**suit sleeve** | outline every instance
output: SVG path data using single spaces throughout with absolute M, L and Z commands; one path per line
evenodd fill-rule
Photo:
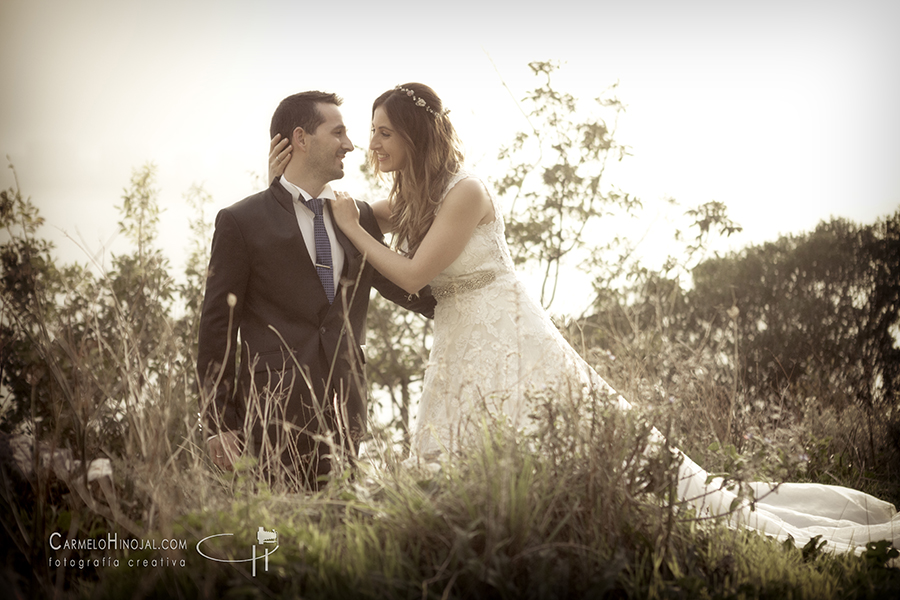
M 436 301 L 431 292 L 430 286 L 426 286 L 416 295 L 409 294 L 404 290 L 376 271 L 374 272 L 372 284 L 381 294 L 385 298 L 407 309 L 420 314 L 430 319 L 434 319 L 434 313 Z
M 242 313 L 250 270 L 250 260 L 241 231 L 233 215 L 225 209 L 217 215 L 212 245 L 205 293 L 200 320 L 197 370 L 201 391 L 200 398 L 201 416 L 209 434 L 218 433 L 220 429 L 237 430 L 241 425 L 237 404 L 239 397 L 235 369 L 235 357 L 239 350 L 237 336 Z
M 372 287 L 378 290 L 382 296 L 400 306 L 429 318 L 433 319 L 436 302 L 431 292 L 430 286 L 426 286 L 416 295 L 409 294 L 403 289 L 375 270 L 373 274 Z M 369 204 L 362 202 L 357 202 L 360 209 L 360 221 L 364 228 L 376 239 L 384 245 L 384 240 L 379 228 L 372 209 Z

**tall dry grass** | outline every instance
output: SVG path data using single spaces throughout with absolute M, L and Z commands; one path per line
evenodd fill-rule
M 57 597 L 88 595 L 99 598 L 246 596 L 364 598 L 432 597 L 465 598 L 653 597 L 734 596 L 820 598 L 883 594 L 900 580 L 876 558 L 826 557 L 817 547 L 789 548 L 703 520 L 681 506 L 675 496 L 677 456 L 650 443 L 651 423 L 672 433 L 680 418 L 677 405 L 625 413 L 612 408 L 606 398 L 535 398 L 539 426 L 527 435 L 509 430 L 505 423 L 483 420 L 481 433 L 464 454 L 445 458 L 437 471 L 404 469 L 390 439 L 370 440 L 374 460 L 338 466 L 330 483 L 318 492 L 299 492 L 291 476 L 263 478 L 264 466 L 248 457 L 231 473 L 212 467 L 197 420 L 192 375 L 173 358 L 181 355 L 177 335 L 163 335 L 148 351 L 157 358 L 169 352 L 173 359 L 163 376 L 144 381 L 146 359 L 126 327 L 120 352 L 111 361 L 127 400 L 107 403 L 126 424 L 121 452 L 104 452 L 113 463 L 112 485 L 84 484 L 84 473 L 59 481 L 48 468 L 38 466 L 30 497 L 16 496 L 6 482 L 3 499 L 19 517 L 15 534 L 29 541 L 26 563 L 6 572 L 12 590 L 24 596 Z M 90 539 L 112 535 L 139 540 L 185 540 L 184 548 L 116 551 L 120 565 L 79 568 L 52 566 L 49 561 L 89 559 L 102 553 L 87 551 L 54 551 L 47 542 L 54 531 L 69 539 Z M 233 541 L 214 547 L 219 556 L 245 560 L 257 526 L 278 531 L 279 546 L 265 570 L 259 562 L 255 576 L 249 563 L 216 563 L 197 553 L 196 543 L 210 535 L 234 531 Z M 79 415 L 97 415 L 96 396 L 70 393 L 64 404 Z M 50 323 L 37 341 L 48 360 L 59 350 L 60 330 Z M 90 377 L 90 356 L 62 347 L 79 377 Z M 156 568 L 127 565 L 133 559 L 165 562 Z M 103 451 L 103 442 L 88 435 L 87 452 Z M 92 387 L 60 381 L 69 390 Z

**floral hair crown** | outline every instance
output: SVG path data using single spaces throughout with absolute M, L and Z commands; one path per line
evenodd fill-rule
M 424 108 L 428 112 L 436 116 L 442 116 L 450 113 L 449 108 L 439 112 L 430 107 L 424 99 L 416 96 L 414 91 L 410 89 L 404 88 L 398 84 L 395 89 L 403 92 L 412 99 L 416 106 Z

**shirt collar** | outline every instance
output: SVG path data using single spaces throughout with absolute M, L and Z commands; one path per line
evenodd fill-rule
M 282 175 L 279 180 L 283 187 L 291 194 L 293 201 L 306 201 L 312 198 L 313 196 L 298 186 L 289 181 Z M 335 196 L 330 184 L 326 184 L 326 185 L 318 197 L 334 200 Z

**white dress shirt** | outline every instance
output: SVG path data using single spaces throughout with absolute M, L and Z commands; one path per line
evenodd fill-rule
M 310 194 L 289 181 L 282 175 L 279 180 L 281 184 L 292 196 L 296 218 L 312 262 L 316 263 L 316 255 L 314 231 L 314 213 L 303 202 L 312 198 Z M 330 210 L 323 206 L 323 215 L 325 228 L 328 234 L 331 247 L 333 274 L 333 280 L 335 287 L 335 292 L 340 280 L 344 263 L 344 249 L 338 242 L 335 233 L 335 227 L 332 221 Z M 318 197 L 334 200 L 335 196 L 331 186 L 327 184 Z

